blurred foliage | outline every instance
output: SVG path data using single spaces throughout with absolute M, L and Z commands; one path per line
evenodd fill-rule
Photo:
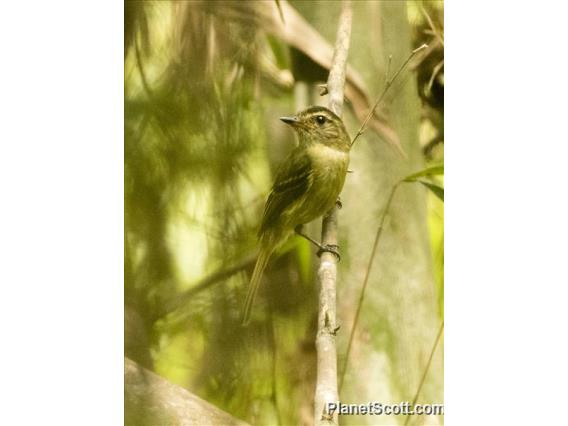
M 256 2 L 237 3 L 198 1 L 181 2 L 125 1 L 125 355 L 240 418 L 254 420 L 254 424 L 310 424 L 315 372 L 314 338 L 317 291 L 313 284 L 315 252 L 305 241 L 294 238 L 271 260 L 250 327 L 240 328 L 239 317 L 256 249 L 255 235 L 275 166 L 294 145 L 292 134 L 275 120 L 298 109 L 299 87 L 303 87 L 308 100 L 314 99 L 315 85 L 326 80 L 328 72 L 304 54 L 258 27 L 255 18 Z M 415 69 L 423 111 L 419 135 L 426 163 L 437 164 L 443 161 L 443 43 L 439 43 Z M 415 47 L 443 36 L 443 3 L 421 2 L 407 6 Z M 428 197 L 428 219 L 441 313 L 443 304 L 443 204 L 435 197 Z M 338 8 L 292 1 L 299 12 L 324 14 L 330 26 L 323 36 L 333 43 Z M 290 75 L 296 85 L 285 84 Z
M 413 31 L 413 45 L 417 47 L 424 43 L 428 44 L 431 52 L 420 65 L 416 68 L 419 93 L 422 103 L 420 138 L 420 142 L 426 161 L 435 164 L 444 160 L 443 146 L 444 142 L 444 16 L 443 2 L 425 1 L 409 2 L 409 18 Z M 444 273 L 444 213 L 443 204 L 430 194 L 428 199 L 429 209 L 428 221 L 430 232 L 439 307 L 443 317 Z

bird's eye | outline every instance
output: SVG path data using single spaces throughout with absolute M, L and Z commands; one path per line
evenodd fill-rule
M 316 116 L 316 121 L 319 125 L 323 125 L 326 121 L 326 119 L 323 115 L 320 115 Z

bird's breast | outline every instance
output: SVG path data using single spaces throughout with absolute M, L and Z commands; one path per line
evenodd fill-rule
M 308 154 L 312 162 L 314 172 L 321 175 L 320 177 L 325 179 L 325 177 L 336 177 L 337 174 L 342 174 L 344 178 L 349 162 L 349 156 L 348 152 L 345 152 L 320 144 L 308 148 Z
M 329 147 L 320 145 L 320 146 L 308 148 L 308 154 L 312 163 L 312 168 L 311 183 L 308 190 L 295 210 L 294 215 L 294 225 L 298 224 L 307 223 L 324 214 L 333 207 L 342 189 L 345 179 L 349 162 L 349 154 Z

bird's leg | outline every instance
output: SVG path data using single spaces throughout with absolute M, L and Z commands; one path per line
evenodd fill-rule
M 303 224 L 297 225 L 294 230 L 296 234 L 304 238 L 310 242 L 315 245 L 321 250 L 324 246 L 320 243 L 313 239 L 309 236 L 303 232 Z
M 296 234 L 304 238 L 319 248 L 317 254 L 319 258 L 323 252 L 329 252 L 335 255 L 339 261 L 341 257 L 338 250 L 340 246 L 328 244 L 324 245 L 318 242 L 303 232 L 303 225 L 299 225 L 294 229 Z

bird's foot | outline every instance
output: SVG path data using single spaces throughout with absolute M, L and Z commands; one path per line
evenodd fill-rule
M 334 254 L 337 258 L 338 263 L 341 259 L 341 257 L 339 253 L 339 246 L 334 244 L 324 244 L 326 245 L 319 244 L 319 249 L 317 253 L 318 257 L 322 257 L 321 256 L 324 252 L 328 252 Z
M 318 257 L 321 257 L 321 254 L 325 252 L 333 253 L 337 257 L 338 263 L 341 258 L 338 250 L 340 246 L 332 244 L 322 244 L 315 240 L 310 237 L 303 232 L 303 225 L 298 225 L 295 229 L 296 234 L 304 238 L 319 248 L 317 253 Z
M 343 205 L 343 204 L 339 196 L 336 201 L 336 205 L 338 209 L 342 209 Z

